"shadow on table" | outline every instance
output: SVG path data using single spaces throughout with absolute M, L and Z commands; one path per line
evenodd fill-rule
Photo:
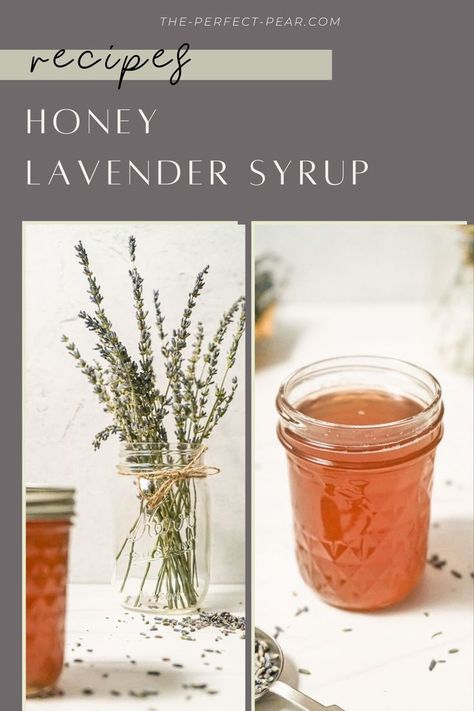
M 256 343 L 255 352 L 255 361 L 256 369 L 263 369 L 285 361 L 290 358 L 292 352 L 296 342 L 303 330 L 303 325 L 298 323 L 279 320 L 277 316 L 273 335 Z
M 108 663 L 80 664 L 71 663 L 71 667 L 65 668 L 58 687 L 64 692 L 64 696 L 57 696 L 59 709 L 65 700 L 73 698 L 90 699 L 91 708 L 94 707 L 94 699 L 103 698 L 122 700 L 128 699 L 131 705 L 137 699 L 149 700 L 151 706 L 155 700 L 178 696 L 183 703 L 187 695 L 205 694 L 206 690 L 194 689 L 186 690 L 183 684 L 199 682 L 196 672 L 190 676 L 185 669 L 172 668 L 171 663 L 160 662 L 156 664 L 140 664 L 132 665 Z M 159 671 L 159 675 L 149 675 L 147 671 Z
M 256 711 L 287 711 L 290 709 L 300 709 L 301 707 L 294 704 L 270 692 L 269 692 L 256 707 Z M 281 680 L 296 689 L 298 689 L 299 679 L 299 675 L 296 667 L 291 658 L 285 654 L 284 668 L 282 673 Z
M 245 602 L 245 587 L 235 585 L 227 587 L 227 586 L 216 589 L 211 588 L 206 597 L 201 609 L 207 612 L 227 610 L 236 615 L 243 615 Z
M 423 578 L 411 595 L 399 604 L 374 613 L 380 615 L 388 615 L 405 610 L 417 610 L 428 611 L 439 606 L 450 607 L 454 609 L 465 608 L 472 610 L 473 600 L 473 581 L 471 575 L 473 568 L 473 522 L 469 519 L 455 519 L 438 520 L 431 526 L 430 535 L 429 556 L 436 554 L 440 560 L 446 560 L 445 564 L 440 570 L 427 565 Z

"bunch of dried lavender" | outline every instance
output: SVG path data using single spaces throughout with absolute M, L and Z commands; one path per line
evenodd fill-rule
M 167 461 L 167 454 L 177 441 L 178 447 L 198 447 L 208 439 L 214 428 L 227 411 L 237 390 L 237 377 L 232 377 L 228 385 L 245 325 L 245 306 L 243 298 L 239 298 L 223 315 L 213 336 L 206 346 L 204 324 L 198 322 L 192 335 L 192 317 L 205 283 L 208 267 L 199 272 L 187 300 L 179 326 L 168 336 L 158 290 L 154 292 L 155 323 L 161 346 L 162 367 L 166 376 L 166 387 L 162 390 L 158 387 L 150 326 L 143 296 L 143 282 L 136 265 L 136 243 L 134 237 L 129 238 L 130 275 L 138 335 L 138 362 L 133 359 L 113 328 L 104 308 L 102 291 L 90 266 L 88 254 L 80 241 L 76 247 L 77 258 L 87 279 L 89 297 L 93 307 L 92 314 L 81 310 L 79 317 L 97 338 L 96 349 L 103 362 L 96 360 L 89 363 L 83 358 L 75 343 L 63 336 L 68 351 L 92 386 L 103 408 L 112 417 L 112 423 L 94 436 L 93 445 L 96 450 L 112 435 L 129 444 L 153 443 L 157 467 Z M 163 562 L 157 577 L 155 591 L 157 597 L 164 589 L 170 609 L 194 607 L 197 597 L 195 586 L 197 582 L 195 540 L 183 547 L 179 526 L 168 526 L 158 534 L 154 550 L 160 552 Z M 193 480 L 176 481 L 167 497 L 155 510 L 148 512 L 141 502 L 139 515 L 130 532 L 135 530 L 141 516 L 146 515 L 159 522 L 165 519 L 180 520 L 192 517 L 195 498 L 192 494 Z M 122 585 L 123 590 L 132 562 L 133 542 L 128 548 L 129 561 Z M 148 564 L 140 588 L 141 593 L 150 569 Z M 123 555 L 129 541 L 128 536 L 117 557 Z M 233 326 L 229 345 L 225 348 L 226 337 Z M 166 551 L 187 550 L 178 556 Z

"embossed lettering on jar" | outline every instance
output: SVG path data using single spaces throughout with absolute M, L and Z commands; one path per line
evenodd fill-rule
M 370 357 L 344 357 L 318 362 L 293 373 L 278 391 L 277 404 L 280 417 L 278 435 L 287 453 L 298 565 L 304 579 L 328 603 L 349 609 L 370 610 L 390 605 L 404 598 L 418 582 L 425 566 L 430 513 L 430 501 L 435 450 L 443 434 L 441 389 L 436 379 L 422 368 L 394 359 Z
M 206 476 L 168 479 L 170 471 L 177 473 L 191 464 L 205 471 L 213 469 L 204 467 L 204 448 L 185 444 L 165 449 L 154 443 L 122 443 L 118 472 L 123 475 L 117 502 L 117 550 L 114 573 L 114 586 L 118 590 L 122 604 L 129 609 L 167 614 L 190 612 L 200 607 L 208 590 L 210 577 L 209 566 L 210 524 L 209 501 Z M 158 501 L 153 502 L 153 496 L 163 485 L 169 487 L 165 495 Z

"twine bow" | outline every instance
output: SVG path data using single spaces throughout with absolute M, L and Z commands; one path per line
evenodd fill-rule
M 140 497 L 145 503 L 149 510 L 155 509 L 166 497 L 174 484 L 185 479 L 196 478 L 202 478 L 220 473 L 219 468 L 197 463 L 203 454 L 207 451 L 207 447 L 201 446 L 187 464 L 171 467 L 162 467 L 146 472 L 125 472 L 119 470 L 119 474 L 124 475 L 133 476 L 138 479 L 139 484 L 138 488 Z M 151 494 L 143 491 L 140 485 L 141 478 L 153 482 L 157 487 Z M 161 481 L 159 485 L 156 484 Z

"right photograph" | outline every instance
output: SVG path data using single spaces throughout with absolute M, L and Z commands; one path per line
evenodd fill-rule
M 473 405 L 474 227 L 463 223 L 356 222 L 262 223 L 252 224 L 255 265 L 254 556 L 255 620 L 255 701 L 261 711 L 297 709 L 348 711 L 468 711 L 472 708 L 473 550 Z

